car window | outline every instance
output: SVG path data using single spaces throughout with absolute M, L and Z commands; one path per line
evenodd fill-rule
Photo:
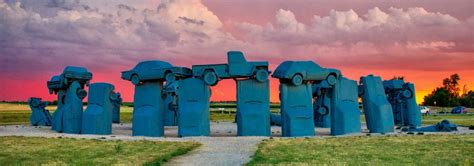
M 309 67 L 310 65 L 311 69 L 318 69 L 318 70 L 322 68 L 322 67 L 315 63 L 311 61 L 308 61 L 307 63 Z
M 172 65 L 166 62 L 160 61 L 144 61 L 146 62 L 142 62 L 138 64 L 135 68 L 137 70 L 149 69 L 156 68 L 167 68 L 172 66 Z

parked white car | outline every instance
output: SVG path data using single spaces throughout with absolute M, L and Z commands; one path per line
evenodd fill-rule
M 425 106 L 419 106 L 420 110 L 421 113 L 424 114 L 430 114 L 430 110 L 429 107 Z

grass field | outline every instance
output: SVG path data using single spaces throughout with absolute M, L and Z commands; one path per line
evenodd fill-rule
M 460 126 L 464 126 L 468 127 L 470 126 L 474 126 L 474 114 L 440 114 L 438 115 L 426 115 L 422 117 L 422 123 L 426 125 L 435 124 L 439 122 L 444 119 L 448 119 L 450 122 L 456 124 Z
M 450 113 L 453 108 L 454 107 L 441 107 L 429 106 L 430 112 L 433 113 Z M 474 108 L 467 108 L 467 112 L 472 113 L 474 113 Z
M 260 144 L 258 149 L 252 160 L 248 165 L 269 165 L 273 164 L 292 165 L 394 165 L 463 165 L 470 166 L 474 164 L 474 135 L 418 135 L 416 136 L 377 136 L 369 137 L 365 136 L 359 137 L 347 137 L 283 139 L 274 139 L 266 140 Z
M 31 111 L 28 105 L 24 104 L 0 103 L 0 125 L 13 124 L 25 124 L 29 123 L 29 118 Z M 437 115 L 427 115 L 422 117 L 423 124 L 428 125 L 437 123 L 444 119 L 448 119 L 451 122 L 457 124 L 461 126 L 474 126 L 474 114 L 465 114 L 461 115 L 459 114 L 455 115 L 449 114 L 441 114 Z M 235 104 L 219 104 L 213 103 L 210 109 L 210 117 L 211 121 L 224 121 L 233 122 L 235 119 L 235 113 L 236 111 Z M 129 104 L 121 107 L 121 122 L 128 123 L 126 122 L 131 122 L 132 118 L 133 106 Z M 277 106 L 271 106 L 271 112 L 275 113 L 279 112 L 279 108 L 274 108 Z M 442 110 L 449 110 L 449 109 L 438 107 L 434 107 L 430 109 L 437 111 Z M 57 106 L 48 106 L 47 109 L 53 113 Z M 363 115 L 362 115 L 360 120 L 365 121 Z
M 0 125 L 17 124 L 25 124 L 29 123 L 29 118 L 31 111 L 28 105 L 26 104 L 1 103 L 0 103 Z M 222 104 L 215 104 L 210 109 L 210 117 L 211 121 L 225 121 L 234 122 L 235 117 L 236 108 L 227 108 L 232 104 L 228 104 L 223 107 L 217 107 Z M 129 105 L 121 106 L 121 122 L 126 123 L 132 121 L 133 106 Z M 52 115 L 55 109 L 56 111 L 56 106 L 49 106 L 45 109 L 49 110 Z M 277 112 L 280 110 L 277 108 L 273 108 L 272 106 L 271 111 L 273 112 Z M 84 111 L 86 108 L 84 106 Z M 232 105 L 235 106 L 235 104 Z
M 284 139 L 268 139 L 261 143 L 256 154 L 248 165 L 267 165 L 271 164 L 312 165 L 320 164 L 341 165 L 434 165 L 473 165 L 474 159 L 474 135 L 419 135 L 415 136 L 384 136 L 362 137 L 312 138 Z M 109 164 L 128 165 L 159 164 L 175 156 L 183 154 L 198 146 L 198 143 L 188 142 L 181 143 L 173 142 L 131 141 L 103 141 L 95 140 L 55 138 L 0 137 L 0 165 L 29 165 L 33 164 L 60 165 L 68 164 L 77 165 L 100 165 Z M 0 103 L 0 125 L 11 124 L 29 124 L 30 108 L 25 104 Z M 423 116 L 423 124 L 433 124 L 445 119 L 462 126 L 474 126 L 474 114 L 438 114 Z M 213 104 L 210 109 L 210 121 L 234 121 L 236 111 L 235 104 Z M 121 122 L 131 122 L 133 106 L 129 104 L 121 107 Z M 57 107 L 48 105 L 47 109 L 53 112 Z M 272 106 L 271 112 L 279 112 L 279 108 Z M 434 108 L 438 110 L 449 110 L 444 108 Z M 360 120 L 364 120 L 363 114 Z
M 157 165 L 168 160 L 173 157 L 184 154 L 200 145 L 199 143 L 193 142 L 169 142 L 147 141 L 107 141 L 65 138 L 49 138 L 27 137 L 0 137 L 0 165 L 90 165 L 140 165 L 147 164 Z

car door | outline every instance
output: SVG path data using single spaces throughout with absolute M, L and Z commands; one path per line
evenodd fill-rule
M 253 68 L 253 65 L 248 62 L 247 62 L 245 58 L 241 52 L 229 52 L 228 55 L 228 61 L 229 71 L 229 75 L 234 76 L 251 76 Z
M 318 65 L 314 63 L 307 63 L 307 65 L 305 65 L 307 74 L 306 77 L 307 79 L 314 80 L 322 80 L 326 78 L 327 74 L 326 70 L 323 69 Z

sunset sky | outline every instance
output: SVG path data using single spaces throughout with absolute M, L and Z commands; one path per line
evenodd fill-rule
M 134 86 L 129 82 L 120 79 L 120 72 L 132 68 L 140 61 L 155 59 L 168 61 L 174 65 L 190 67 L 194 64 L 226 63 L 226 51 L 231 50 L 240 50 L 252 61 L 269 61 L 271 71 L 284 60 L 311 60 L 325 67 L 340 69 L 345 77 L 359 81 L 359 77 L 371 74 L 378 75 L 387 80 L 395 76 L 404 76 L 406 81 L 413 82 L 417 91 L 418 102 L 422 102 L 422 97 L 442 84 L 442 79 L 456 72 L 461 76 L 461 85 L 467 85 L 470 89 L 474 89 L 474 4 L 472 0 L 359 0 L 355 1 L 303 0 L 176 0 L 172 1 L 134 0 L 0 0 L 0 100 L 15 101 L 25 101 L 30 97 L 40 97 L 46 100 L 53 100 L 57 97 L 49 94 L 45 83 L 54 75 L 59 74 L 65 66 L 72 65 L 87 67 L 93 74 L 93 82 L 108 82 L 114 84 L 117 92 L 121 92 L 125 101 L 132 101 Z M 212 100 L 235 100 L 235 84 L 231 79 L 219 83 L 213 90 Z M 278 81 L 271 78 L 271 101 L 278 101 Z

